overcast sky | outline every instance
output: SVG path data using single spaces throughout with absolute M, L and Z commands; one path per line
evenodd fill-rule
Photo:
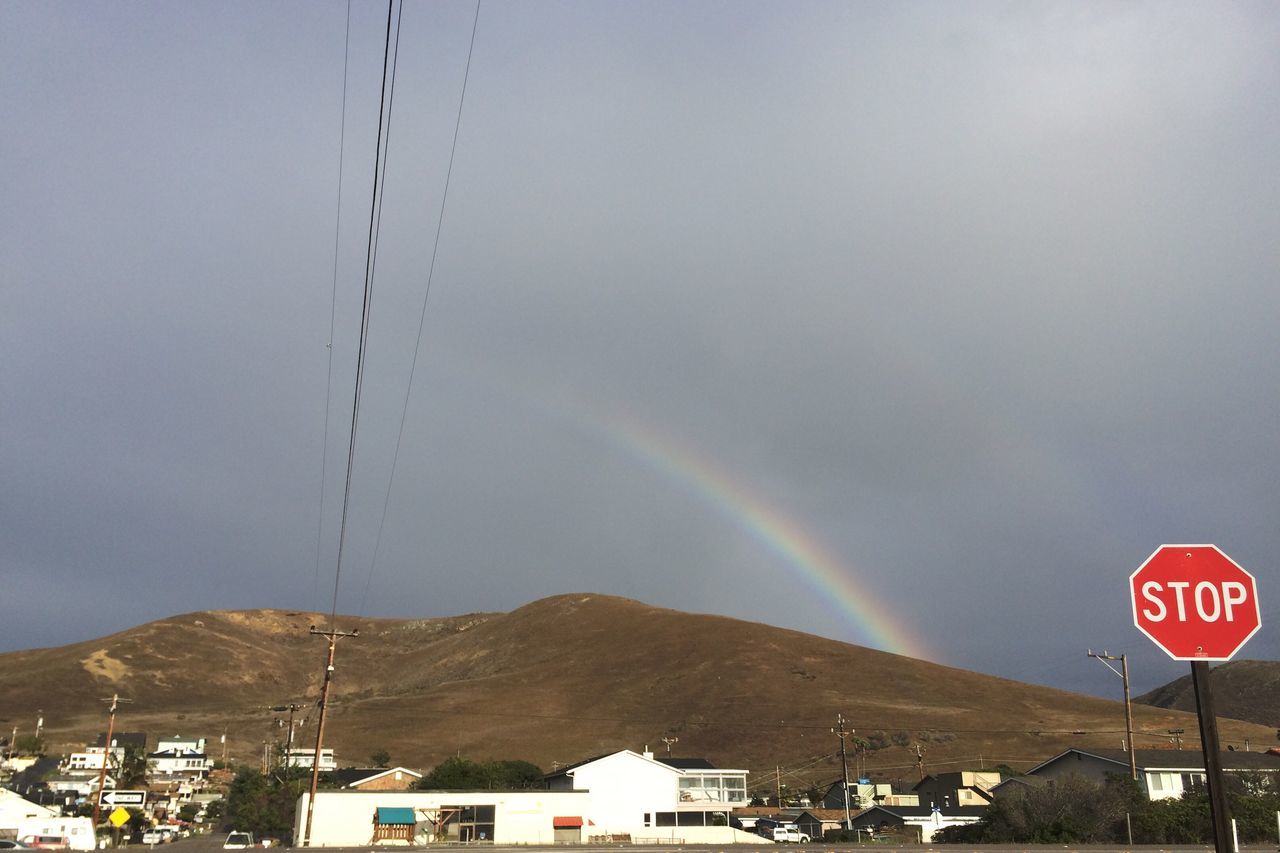
M 482 2 L 416 368 L 410 376 L 476 8 L 472 2 L 409 2 L 401 22 L 361 411 L 337 610 L 355 615 L 417 617 L 509 610 L 546 595 L 587 590 L 790 627 L 999 675 L 1119 697 L 1120 681 L 1084 654 L 1089 647 L 1130 653 L 1136 691 L 1187 673 L 1132 627 L 1126 577 L 1162 542 L 1214 542 L 1259 578 L 1264 623 L 1241 657 L 1276 658 L 1280 378 L 1280 23 L 1275 3 Z M 373 182 L 386 4 L 352 3 L 344 122 L 345 3 L 0 3 L 0 287 L 0 650 L 69 643 L 191 609 L 332 607 Z

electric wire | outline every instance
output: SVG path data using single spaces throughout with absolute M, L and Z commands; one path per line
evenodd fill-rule
M 375 151 L 374 178 L 370 212 L 369 234 L 367 243 L 364 287 L 350 429 L 336 567 L 330 621 L 331 627 L 336 620 L 337 605 L 349 515 L 351 490 L 365 365 L 372 293 L 372 268 L 375 221 L 381 189 L 383 142 L 383 127 L 386 104 L 392 18 L 394 0 L 388 0 L 388 5 L 380 104 L 378 119 L 378 131 Z
M 481 5 L 481 0 L 477 0 L 459 100 L 455 118 L 455 124 L 435 232 L 432 251 L 422 301 L 416 339 L 404 396 L 397 435 L 372 557 L 358 613 L 363 616 L 377 563 L 407 417 L 407 413 L 420 354 L 426 315 L 438 254 L 461 123 L 475 44 Z M 394 94 L 394 76 L 393 72 L 392 94 Z M 397 33 L 397 58 L 398 54 L 398 37 Z
M 313 585 L 313 596 L 319 596 L 320 571 L 327 482 L 327 465 L 333 367 L 333 345 L 336 315 L 337 289 L 341 224 L 346 109 L 350 50 L 351 0 L 347 4 L 344 46 L 344 58 L 338 166 L 337 195 L 334 240 L 330 323 L 326 346 L 327 352 L 327 368 L 319 504 L 316 539 L 315 570 Z

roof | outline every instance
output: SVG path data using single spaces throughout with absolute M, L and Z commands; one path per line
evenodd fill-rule
M 797 820 L 807 815 L 819 821 L 843 821 L 847 812 L 842 808 L 837 809 L 825 808 L 811 808 L 802 810 L 796 817 Z
M 111 739 L 117 747 L 133 746 L 141 748 L 145 748 L 147 739 L 147 735 L 143 732 L 112 732 Z M 95 740 L 93 745 L 97 747 L 105 747 L 107 739 L 107 732 L 100 732 Z
M 873 813 L 884 813 L 900 818 L 923 818 L 930 817 L 936 809 L 928 805 L 918 806 L 897 806 L 875 805 L 853 816 L 855 821 L 867 816 L 873 816 Z M 945 817 L 980 817 L 989 813 L 988 808 L 984 806 L 953 806 L 937 808 L 937 812 Z
M 713 770 L 718 768 L 709 761 L 703 758 L 673 758 L 669 757 L 661 758 L 655 757 L 655 761 L 676 769 L 685 770 Z
M 178 748 L 173 748 L 164 750 L 153 752 L 148 755 L 149 758 L 207 758 L 206 753 L 192 749 Z
M 1133 752 L 1136 765 L 1140 770 L 1154 771 L 1204 772 L 1203 754 L 1198 750 L 1138 749 Z M 1280 771 L 1280 757 L 1263 752 L 1229 751 L 1220 752 L 1221 767 L 1226 771 L 1256 770 L 1265 771 Z M 1026 771 L 1030 775 L 1074 753 L 1113 763 L 1127 772 L 1129 764 L 1129 753 L 1121 749 L 1093 749 L 1071 748 Z
M 624 749 L 588 758 L 578 762 L 561 767 L 554 771 L 543 776 L 543 780 L 549 780 L 566 774 L 578 768 L 613 756 L 626 754 L 652 762 L 680 772 L 688 770 L 727 770 L 733 768 L 718 768 L 706 759 L 698 758 L 659 758 L 651 754 L 641 754 L 628 749 Z
M 397 771 L 421 780 L 423 774 L 419 772 L 402 767 L 392 768 L 344 768 L 323 774 L 343 788 L 357 786 Z

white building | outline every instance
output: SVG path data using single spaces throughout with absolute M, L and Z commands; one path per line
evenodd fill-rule
M 760 843 L 760 837 L 728 826 L 731 809 L 746 802 L 746 770 L 721 770 L 702 760 L 656 760 L 652 754 L 626 750 L 565 767 L 545 778 L 549 789 L 513 792 L 351 791 L 319 791 L 316 798 L 310 846 L 359 846 L 382 841 L 419 844 L 438 842 L 482 842 L 535 845 L 603 842 L 715 844 Z M 297 846 L 303 844 L 309 795 L 299 798 L 294 839 Z
M 51 818 L 57 815 L 58 811 L 29 801 L 8 789 L 0 788 L 0 832 L 10 836 L 15 835 L 20 824 L 33 819 Z
M 285 760 L 286 766 L 312 769 L 315 763 L 315 750 L 306 748 L 293 748 L 286 751 Z M 337 770 L 337 766 L 334 751 L 330 749 L 322 748 L 320 754 L 320 768 L 321 772 Z
M 385 840 L 418 845 L 436 842 L 491 842 L 497 844 L 534 844 L 577 843 L 584 839 L 590 795 L 585 792 L 524 791 L 516 792 L 455 792 L 322 790 L 318 792 L 312 822 L 311 847 L 362 846 Z M 301 795 L 296 812 L 293 844 L 300 846 L 305 836 L 309 794 Z
M 729 826 L 729 816 L 734 808 L 747 805 L 746 770 L 718 769 L 703 759 L 657 759 L 652 752 L 639 753 L 625 750 L 564 767 L 545 777 L 550 790 L 585 790 L 591 793 L 591 818 L 599 829 L 595 835 L 630 835 L 635 838 L 698 840 L 707 843 L 731 843 L 735 837 Z
M 169 738 L 161 738 L 158 742 L 156 751 L 148 755 L 148 767 L 154 781 L 164 782 L 181 780 L 186 781 L 196 781 L 204 778 L 212 767 L 212 761 L 205 753 L 206 738 L 184 738 L 180 736 Z

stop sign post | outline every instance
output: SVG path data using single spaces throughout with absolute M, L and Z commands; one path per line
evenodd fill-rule
M 1260 613 L 1255 578 L 1214 545 L 1164 545 L 1157 549 L 1129 578 L 1134 624 L 1173 659 L 1191 661 L 1193 689 L 1195 693 L 1211 813 L 1217 853 L 1230 853 L 1233 849 L 1228 808 L 1224 792 L 1217 725 L 1210 686 L 1208 660 L 1228 661 L 1260 627 Z

